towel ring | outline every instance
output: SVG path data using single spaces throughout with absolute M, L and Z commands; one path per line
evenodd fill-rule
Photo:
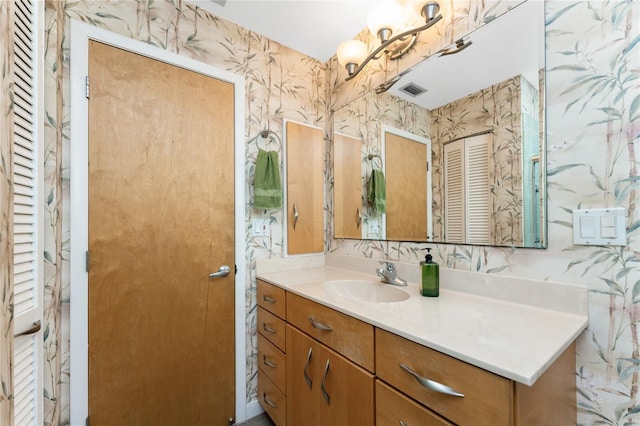
M 379 163 L 379 165 L 378 170 L 382 170 L 383 166 L 382 158 L 381 158 L 379 154 L 371 154 L 371 153 L 367 155 L 367 159 L 372 162 L 372 169 L 375 168 L 376 164 L 374 160 L 377 158 Z
M 280 138 L 278 134 L 269 129 L 267 129 L 258 133 L 258 134 L 255 138 L 257 141 L 257 146 L 262 149 L 267 150 L 271 143 L 276 143 L 276 150 L 278 151 L 280 150 L 281 142 Z M 260 147 L 260 140 L 267 141 L 264 143 L 264 147 Z M 271 135 L 275 136 L 274 139 Z

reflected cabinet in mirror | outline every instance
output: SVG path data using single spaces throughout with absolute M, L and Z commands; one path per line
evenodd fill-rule
M 546 207 L 544 71 L 544 2 L 528 0 L 464 37 L 468 47 L 453 54 L 434 54 L 385 87 L 362 96 L 334 112 L 334 229 L 336 238 L 368 239 L 542 248 L 546 246 Z M 448 51 L 455 51 L 455 42 Z

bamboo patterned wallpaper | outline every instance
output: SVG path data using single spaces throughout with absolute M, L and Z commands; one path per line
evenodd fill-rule
M 0 253 L 0 393 L 0 424 L 5 425 L 11 424 L 13 413 L 13 407 L 11 398 L 13 383 L 11 371 L 14 327 L 13 322 L 13 261 L 12 240 L 13 194 L 11 185 L 12 177 L 12 164 L 11 160 L 13 148 L 13 78 L 13 41 L 11 37 L 12 28 L 13 2 L 0 2 L 0 40 L 1 52 L 0 97 L 1 112 L 0 125 Z
M 636 0 L 604 1 L 556 1 L 547 1 L 547 118 L 549 246 L 547 250 L 533 250 L 450 245 L 436 245 L 434 256 L 442 265 L 490 273 L 585 284 L 590 287 L 590 327 L 578 340 L 579 423 L 619 425 L 639 423 L 638 384 L 640 377 L 640 346 L 637 327 L 640 314 L 639 214 L 636 208 L 639 117 L 640 2 Z M 68 20 L 78 19 L 226 69 L 246 76 L 246 194 L 250 201 L 257 132 L 268 126 L 280 134 L 283 117 L 320 126 L 325 124 L 326 110 L 338 108 L 385 79 L 379 63 L 372 67 L 373 72 L 346 84 L 340 71 L 324 75 L 326 66 L 269 40 L 195 8 L 180 0 L 65 1 L 47 0 L 46 45 L 45 219 L 45 416 L 47 425 L 67 424 L 69 396 L 69 285 L 68 254 L 69 240 L 68 166 L 69 94 Z M 577 207 L 623 206 L 628 210 L 628 246 L 624 248 L 574 247 L 571 243 L 571 210 Z M 403 59 L 398 66 L 401 70 L 453 40 L 456 34 L 478 26 L 516 2 L 496 1 L 448 0 L 442 2 L 443 23 L 419 44 L 422 53 Z M 250 400 L 255 398 L 255 259 L 282 254 L 282 211 L 266 211 L 273 230 L 270 238 L 250 238 L 247 224 L 247 321 L 248 327 L 247 394 Z M 419 245 L 395 242 L 344 241 L 327 239 L 327 250 L 350 255 L 417 262 Z M 4 351 L 12 339 L 5 328 L 11 321 L 5 304 L 2 312 L 0 342 Z M 10 379 L 6 359 L 0 357 L 0 377 L 5 384 Z M 2 156 L 10 150 L 3 130 Z M 252 210 L 248 204 L 248 219 L 265 213 Z M 6 401 L 0 399 L 0 415 L 6 416 Z M 3 279 L 3 291 L 10 291 L 10 280 Z M 8 125 L 5 106 L 2 129 Z M 330 215 L 333 203 L 327 199 L 327 211 Z M 335 70 L 335 58 L 327 64 Z M 3 239 L 8 226 L 3 222 Z M 0 194 L 7 201 L 5 188 Z M 8 213 L 4 202 L 3 217 Z

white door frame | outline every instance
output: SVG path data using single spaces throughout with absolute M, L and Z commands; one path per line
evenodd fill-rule
M 213 66 L 72 19 L 71 30 L 70 106 L 71 110 L 70 143 L 70 349 L 70 425 L 84 424 L 88 414 L 88 276 L 85 264 L 85 254 L 88 249 L 88 104 L 86 96 L 85 78 L 88 74 L 88 45 L 90 39 L 154 59 L 232 83 L 234 87 L 235 139 L 235 261 L 238 271 L 235 277 L 235 335 L 236 421 L 241 422 L 247 419 L 246 381 L 245 270 L 245 146 L 244 137 L 245 99 L 244 78 Z

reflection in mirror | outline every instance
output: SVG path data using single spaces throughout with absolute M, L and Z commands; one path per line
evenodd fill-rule
M 431 196 L 431 175 L 429 166 L 431 161 L 431 147 L 430 140 L 404 131 L 383 126 L 382 133 L 386 176 L 387 202 L 386 231 L 383 235 L 383 239 L 399 241 L 430 241 L 431 231 Z
M 368 93 L 334 112 L 334 150 L 335 238 L 390 239 L 396 241 L 428 241 L 464 244 L 523 247 L 542 247 L 546 246 L 544 138 L 544 2 L 529 0 L 464 37 L 469 47 L 453 55 L 433 55 L 406 73 L 382 93 Z M 367 197 L 372 172 L 376 166 L 385 174 L 387 211 L 379 215 Z M 391 153 L 394 149 L 405 152 L 390 134 L 428 142 L 431 146 L 425 159 L 416 159 L 416 153 L 405 156 Z M 361 175 L 350 177 L 352 183 L 358 179 L 359 188 L 347 194 L 345 179 L 355 168 Z M 344 151 L 344 139 L 352 139 L 350 158 Z M 421 182 L 428 182 L 427 191 L 418 188 L 414 176 Z M 354 229 L 348 233 L 342 223 L 352 222 Z M 349 212 L 342 211 L 348 197 L 350 202 Z M 428 178 L 422 176 L 429 161 Z M 409 224 L 415 218 L 425 218 L 416 224 Z M 416 207 L 419 199 L 425 206 Z

